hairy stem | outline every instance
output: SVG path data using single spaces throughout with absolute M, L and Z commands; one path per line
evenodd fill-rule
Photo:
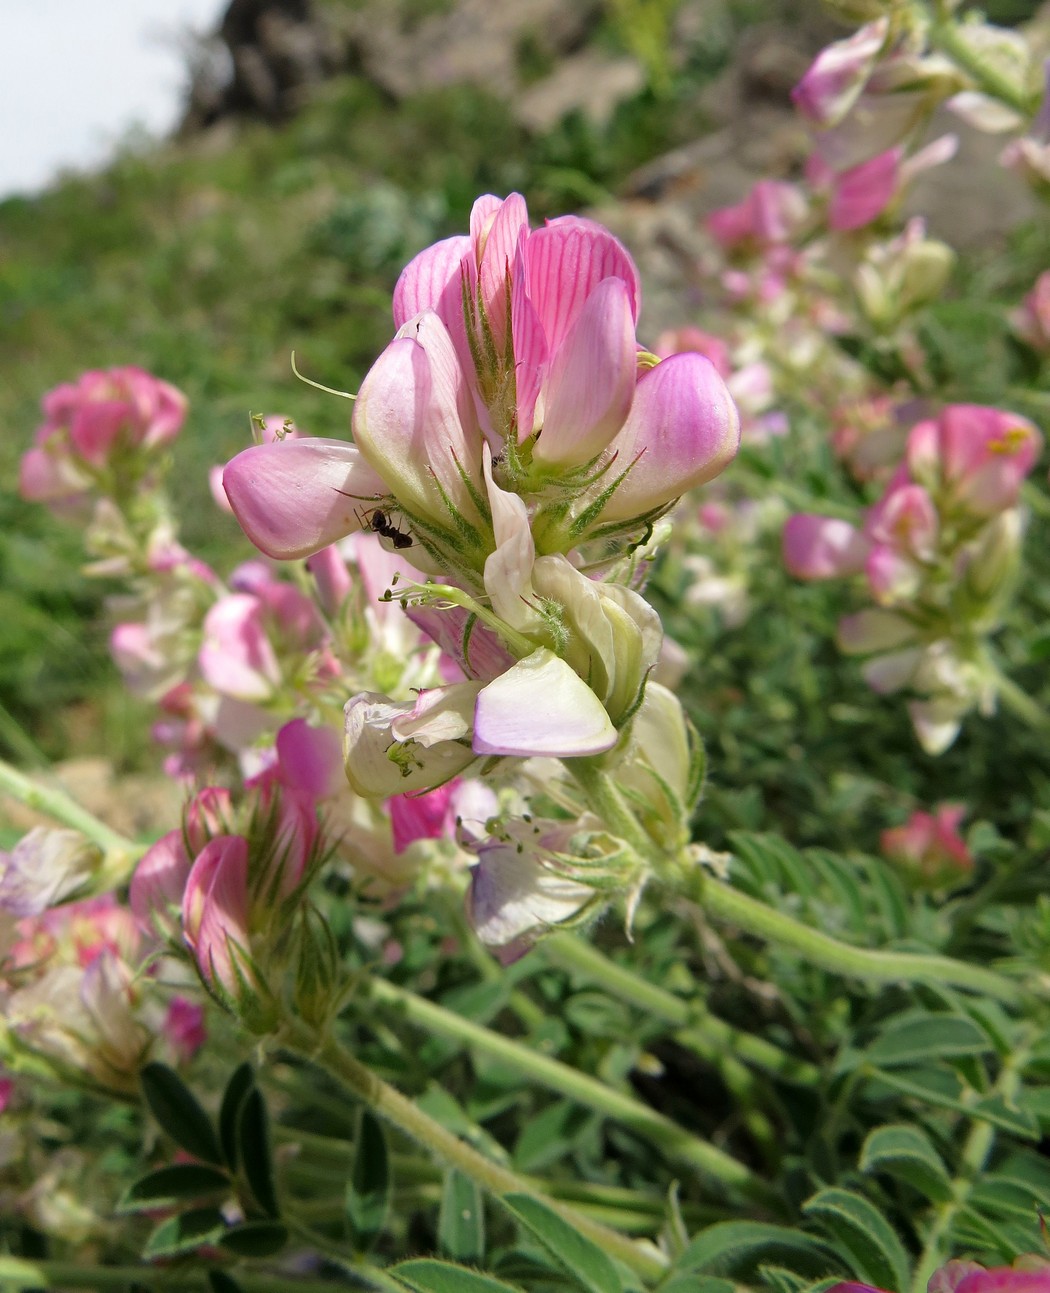
M 932 24 L 929 34 L 931 43 L 945 54 L 974 81 L 978 89 L 1012 108 L 1027 119 L 1033 112 L 1034 106 L 1029 95 L 1012 80 L 992 66 L 966 40 L 956 22 L 949 19 Z
M 961 1172 L 952 1182 L 952 1198 L 939 1205 L 916 1266 L 911 1293 L 924 1293 L 931 1275 L 947 1256 L 950 1231 L 960 1212 L 967 1206 L 971 1192 L 987 1161 L 995 1141 L 995 1129 L 991 1123 L 982 1120 L 974 1122 L 961 1153 Z M 1021 1081 L 1021 1072 L 1027 1059 L 1027 1050 L 1009 1056 L 1004 1063 L 994 1089 L 1008 1102 L 1015 1096 Z
M 427 1030 L 468 1045 L 477 1052 L 511 1066 L 538 1083 L 628 1127 L 666 1153 L 669 1158 L 725 1186 L 733 1186 L 749 1192 L 753 1197 L 769 1198 L 768 1187 L 745 1166 L 712 1144 L 695 1137 L 669 1118 L 641 1102 L 564 1063 L 532 1049 L 519 1042 L 466 1019 L 403 988 L 375 978 L 370 985 L 371 997 L 399 1009 L 408 1019 Z
M 80 832 L 104 851 L 106 855 L 103 871 L 107 885 L 113 887 L 127 880 L 145 848 L 115 831 L 57 787 L 45 784 L 22 773 L 6 762 L 0 759 L 0 793 L 6 793 L 28 807 Z
M 699 901 L 708 914 L 733 925 L 740 930 L 799 953 L 811 963 L 831 972 L 876 982 L 935 983 L 969 989 L 1009 1003 L 1017 1002 L 1023 993 L 1019 985 L 983 967 L 937 955 L 874 950 L 848 945 L 806 925 L 712 876 L 704 876 Z
M 334 1079 L 397 1129 L 462 1173 L 498 1199 L 506 1194 L 523 1192 L 539 1198 L 574 1227 L 645 1280 L 656 1281 L 665 1271 L 665 1262 L 652 1247 L 644 1247 L 605 1226 L 588 1219 L 574 1209 L 540 1194 L 530 1182 L 483 1156 L 429 1116 L 414 1103 L 365 1066 L 334 1038 L 322 1037 L 298 1020 L 288 1019 L 279 1037 L 280 1043 L 326 1070 Z
M 712 1014 L 703 1002 L 695 999 L 684 1000 L 635 973 L 572 933 L 562 932 L 545 939 L 539 946 L 540 952 L 553 962 L 583 975 L 619 999 L 656 1016 L 677 1029 L 674 1039 L 689 1049 L 701 1047 L 705 1056 L 712 1047 L 721 1048 L 724 1052 L 773 1076 L 805 1084 L 813 1084 L 819 1075 L 815 1066 L 763 1039 L 742 1031 Z

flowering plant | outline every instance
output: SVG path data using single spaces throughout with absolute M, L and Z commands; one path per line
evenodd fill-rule
M 1045 519 L 1046 271 L 1029 276 L 999 312 L 1004 351 L 1027 381 L 968 387 L 937 350 L 934 323 L 958 257 L 902 206 L 921 172 L 953 163 L 955 142 L 924 136 L 938 106 L 979 130 L 1009 134 L 1002 163 L 1041 192 L 1045 128 L 1038 28 L 1027 37 L 938 5 L 855 5 L 864 25 L 818 54 L 792 96 L 812 145 L 798 176 L 762 178 L 737 204 L 707 212 L 695 275 L 704 311 L 646 334 L 640 273 L 624 241 L 595 219 L 561 215 L 533 228 L 523 195 L 478 197 L 458 232 L 412 255 L 393 287 L 390 337 L 353 392 L 348 431 L 314 436 L 284 414 L 252 418 L 253 441 L 208 474 L 220 543 L 207 548 L 179 518 L 169 469 L 192 423 L 188 398 L 138 367 L 94 371 L 50 393 L 18 478 L 23 498 L 78 526 L 89 576 L 105 583 L 111 661 L 148 718 L 156 762 L 181 799 L 181 814 L 125 834 L 50 780 L 0 762 L 0 788 L 37 814 L 0 852 L 0 1184 L 8 1214 L 0 1284 L 21 1288 L 170 1284 L 236 1289 L 624 1293 L 741 1289 L 1033 1293 L 1048 1286 L 1039 1211 L 1050 1195 L 1039 1139 L 1050 1125 L 1046 1018 L 1050 925 L 1043 884 L 1048 842 L 1045 596 L 1038 583 Z M 841 579 L 865 599 L 847 609 Z

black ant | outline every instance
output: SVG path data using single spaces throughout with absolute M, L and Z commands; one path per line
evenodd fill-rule
M 366 516 L 359 516 L 363 526 L 367 526 L 374 533 L 390 541 L 395 550 L 402 550 L 412 547 L 414 542 L 411 536 L 394 524 L 387 512 L 376 507 Z

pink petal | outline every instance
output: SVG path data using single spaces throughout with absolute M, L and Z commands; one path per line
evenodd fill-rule
M 837 175 L 828 212 L 828 223 L 832 229 L 843 231 L 858 229 L 872 222 L 889 204 L 898 188 L 902 149 L 893 148 Z
M 696 353 L 683 353 L 660 362 L 639 380 L 628 419 L 609 447 L 616 457 L 605 478 L 608 483 L 630 466 L 630 470 L 602 511 L 600 521 L 628 520 L 669 504 L 683 493 L 720 473 L 738 452 L 740 434 L 739 413 L 723 381 L 710 361 Z
M 566 757 L 591 755 L 609 750 L 617 740 L 616 730 L 599 699 L 567 663 L 543 647 L 485 686 L 478 695 L 475 708 L 473 747 L 476 754 Z
M 276 744 L 281 780 L 283 784 L 315 800 L 331 798 L 345 788 L 341 739 L 339 734 L 329 727 L 313 727 L 304 719 L 296 719 L 285 724 L 277 733 Z
M 605 279 L 592 293 L 554 357 L 546 390 L 543 428 L 534 448 L 534 458 L 540 463 L 559 466 L 575 466 L 587 463 L 606 447 L 623 424 L 631 405 L 637 378 L 637 354 L 634 324 L 627 287 L 621 279 Z
M 464 258 L 472 253 L 471 239 L 464 235 L 457 235 L 434 244 L 418 254 L 403 270 L 394 289 L 393 312 L 395 325 L 398 330 L 409 320 L 428 309 L 436 311 L 450 331 L 454 333 L 457 319 L 462 327 L 463 312 L 461 288 L 461 269 Z
M 305 438 L 252 447 L 237 455 L 224 469 L 223 484 L 236 517 L 249 538 L 262 551 L 277 560 L 305 557 L 360 528 L 368 503 L 388 493 L 387 485 L 367 463 L 357 446 L 344 441 L 315 438 Z
M 506 338 L 507 302 L 506 298 L 508 281 L 521 235 L 528 232 L 528 216 L 524 197 L 514 192 L 492 212 L 482 205 L 486 199 L 478 199 L 471 217 L 471 230 L 479 273 L 481 293 L 497 353 L 502 354 Z
M 261 623 L 262 606 L 259 599 L 249 594 L 230 594 L 215 604 L 205 618 L 203 629 L 204 637 L 198 660 L 202 675 L 216 690 L 242 700 L 266 700 L 280 680 L 279 664 Z
M 526 263 L 528 294 L 539 315 L 550 352 L 556 353 L 592 291 L 606 278 L 617 277 L 623 280 L 628 292 L 633 320 L 637 320 L 640 304 L 640 284 L 636 267 L 627 251 L 615 237 L 597 223 L 573 215 L 551 220 L 545 227 L 531 234 L 524 244 L 523 252 Z
M 844 520 L 808 514 L 799 514 L 787 519 L 782 536 L 782 553 L 786 570 L 797 579 L 819 580 L 860 573 L 864 568 L 870 545 L 860 531 Z
M 353 416 L 354 437 L 364 457 L 389 484 L 390 491 L 408 507 L 447 524 L 450 517 L 440 489 L 469 518 L 476 514 L 460 470 L 481 487 L 480 436 L 460 363 L 446 327 L 435 313 L 430 310 L 409 321 L 377 360 L 361 385 Z

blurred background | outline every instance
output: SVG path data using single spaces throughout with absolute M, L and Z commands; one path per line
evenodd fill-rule
M 697 266 L 702 215 L 743 196 L 757 178 L 794 176 L 807 150 L 807 136 L 790 109 L 789 92 L 821 45 L 848 33 L 813 0 L 326 0 L 111 0 L 102 8 L 60 0 L 5 0 L 0 157 L 0 580 L 0 754 L 31 766 L 57 756 L 103 756 L 119 771 L 145 763 L 146 713 L 120 687 L 105 652 L 104 588 L 78 576 L 79 537 L 16 496 L 17 464 L 39 420 L 40 395 L 88 368 L 138 364 L 186 391 L 192 405 L 174 479 L 186 545 L 226 568 L 244 540 L 208 497 L 207 471 L 250 443 L 249 414 L 288 414 L 309 435 L 345 436 L 346 404 L 294 380 L 290 352 L 307 376 L 338 389 L 354 390 L 391 332 L 390 291 L 404 262 L 428 243 L 464 228 L 478 193 L 523 191 L 533 218 L 586 209 L 623 236 L 641 266 L 645 291 L 641 336 L 695 320 L 704 295 Z M 968 252 L 960 282 L 988 298 L 1014 298 L 1036 272 L 1027 194 L 996 164 L 997 140 L 966 137 L 967 163 L 944 169 L 943 194 L 915 193 L 934 230 Z M 1016 241 L 1016 283 L 981 279 L 982 256 Z M 1035 12 L 1031 0 L 994 0 L 984 8 L 994 22 L 1021 23 Z

